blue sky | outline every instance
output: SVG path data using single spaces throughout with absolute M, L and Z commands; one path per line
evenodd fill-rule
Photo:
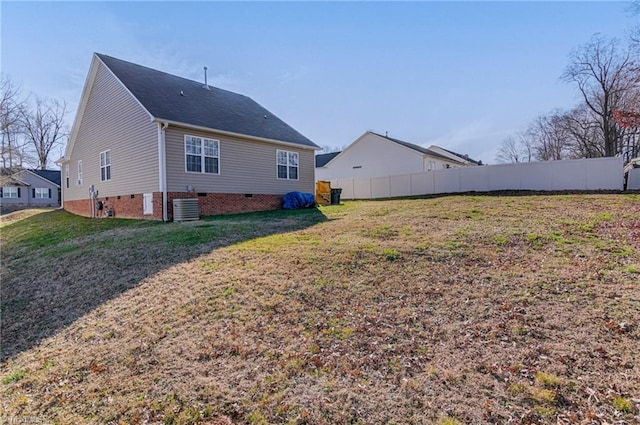
M 66 101 L 70 108 L 69 123 L 73 121 L 93 51 L 99 52 L 195 80 L 203 80 L 203 66 L 208 66 L 209 84 L 250 96 L 320 146 L 345 147 L 368 129 L 423 146 L 437 144 L 491 164 L 502 139 L 523 128 L 534 118 L 555 108 L 570 108 L 579 100 L 574 88 L 559 81 L 571 50 L 586 42 L 597 32 L 622 39 L 640 17 L 631 15 L 625 2 L 219 2 L 1 2 L 1 71 L 29 92 Z

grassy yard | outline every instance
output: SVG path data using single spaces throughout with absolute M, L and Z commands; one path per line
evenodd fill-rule
M 16 219 L 4 215 L 1 224 L 2 341 L 0 417 L 8 421 L 28 420 L 64 424 L 477 424 L 481 423 L 554 424 L 632 424 L 640 422 L 640 195 L 453 196 L 406 200 L 355 202 L 305 211 L 283 211 L 211 218 L 197 222 L 168 224 L 116 219 L 89 220 L 58 211 L 25 213 Z

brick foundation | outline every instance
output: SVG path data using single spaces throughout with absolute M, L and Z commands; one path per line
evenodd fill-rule
M 200 196 L 196 193 L 188 192 L 167 192 L 168 204 L 168 217 L 171 222 L 173 218 L 173 199 L 195 198 L 199 200 L 200 215 L 204 216 L 274 210 L 281 208 L 282 196 L 276 195 L 252 194 L 254 195 L 215 193 L 207 193 Z M 102 197 L 97 198 L 105 203 L 106 207 L 112 209 L 116 218 L 130 218 L 162 220 L 162 192 L 153 192 L 153 215 L 143 215 L 143 194 Z M 64 209 L 74 214 L 87 217 L 91 217 L 91 206 L 89 198 L 84 200 L 64 201 Z
M 77 215 L 86 217 L 90 217 L 90 203 L 89 199 L 85 199 L 81 200 L 72 200 L 74 201 L 65 200 L 63 204 L 64 209 L 69 212 Z
M 199 197 L 197 193 L 183 192 L 168 192 L 168 208 L 169 220 L 173 220 L 173 199 L 197 198 L 199 201 L 200 215 L 205 216 L 241 213 L 272 210 L 281 209 L 282 195 L 276 195 L 254 194 L 253 195 L 218 193 L 207 193 Z
M 114 217 L 158 220 L 162 220 L 162 192 L 153 192 L 153 215 L 143 215 L 143 195 L 141 194 L 101 197 L 96 199 L 104 202 L 103 216 L 106 216 L 106 209 L 110 209 L 114 212 Z M 91 204 L 89 199 L 64 201 L 64 209 L 74 214 L 87 217 L 91 217 Z

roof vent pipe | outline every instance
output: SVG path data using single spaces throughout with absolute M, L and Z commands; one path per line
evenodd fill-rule
M 210 89 L 207 82 L 207 68 L 205 65 L 204 70 L 204 83 L 205 81 L 203 88 L 204 88 L 208 90 Z

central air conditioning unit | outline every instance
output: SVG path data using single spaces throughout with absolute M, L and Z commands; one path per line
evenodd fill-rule
M 199 220 L 200 216 L 198 198 L 190 198 L 186 199 L 173 199 L 173 221 L 180 221 Z

